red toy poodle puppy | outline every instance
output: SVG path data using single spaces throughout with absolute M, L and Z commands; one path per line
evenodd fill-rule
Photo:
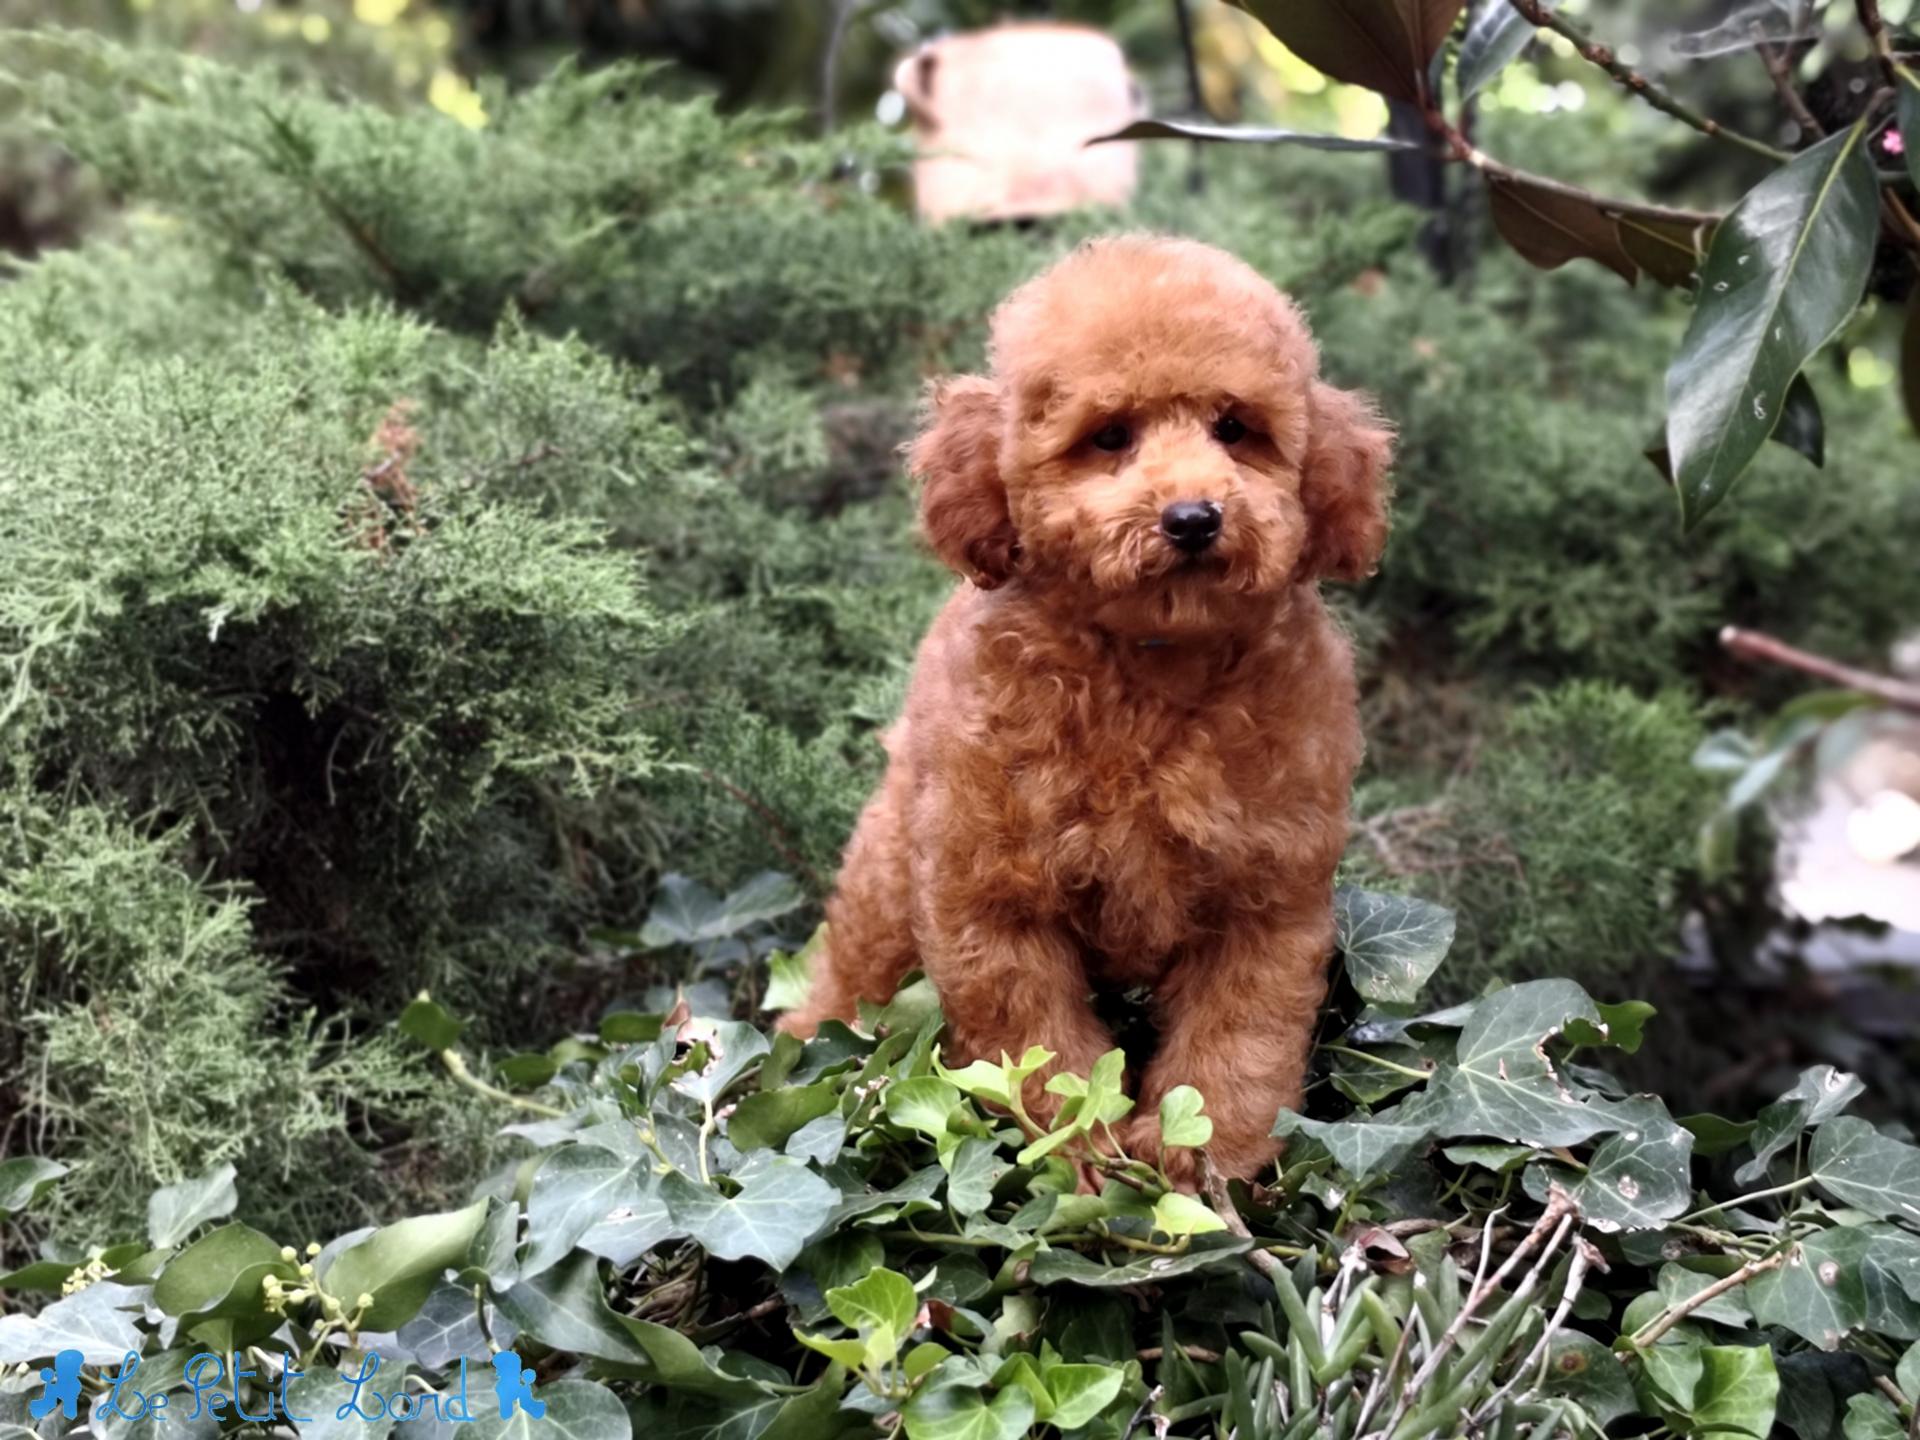
M 926 428 L 910 450 L 928 540 L 969 583 L 951 597 L 922 645 L 902 717 L 884 738 L 890 764 L 848 847 L 811 996 L 784 1024 L 798 1034 L 891 996 L 905 971 L 922 967 L 941 995 L 953 1063 L 1044 1046 L 1082 1075 L 1113 1043 L 1088 999 L 1094 985 L 1149 988 L 1160 1039 L 1123 1137 L 1132 1154 L 1159 1159 L 1159 1097 L 1183 1082 L 1200 1090 L 1215 1126 L 1209 1157 L 1222 1174 L 1251 1178 L 1279 1153 L 1269 1132 L 1281 1106 L 1296 1106 L 1333 935 L 1331 880 L 1346 837 L 1348 791 L 1361 752 L 1350 646 L 1316 591 L 1320 579 L 1359 580 L 1374 571 L 1384 543 L 1390 434 L 1367 400 L 1317 379 L 1317 352 L 1298 309 L 1249 267 L 1215 248 L 1182 240 L 1130 235 L 1090 242 L 1012 295 L 993 316 L 990 374 L 935 384 Z M 1176 1178 L 1194 1183 L 1189 1152 L 1178 1152 Z

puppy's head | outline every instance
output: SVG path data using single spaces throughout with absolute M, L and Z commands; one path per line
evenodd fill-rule
M 1232 628 L 1258 598 L 1322 578 L 1359 579 L 1373 572 L 1385 540 L 1389 433 L 1365 399 L 1319 381 L 1317 352 L 1298 310 L 1253 270 L 1220 250 L 1189 241 L 1133 236 L 1093 241 L 1014 293 L 993 317 L 990 376 L 953 379 L 933 387 L 928 425 L 910 451 L 928 537 L 947 564 L 987 589 L 1014 577 L 1078 599 L 1093 618 L 1119 633 L 1172 635 Z

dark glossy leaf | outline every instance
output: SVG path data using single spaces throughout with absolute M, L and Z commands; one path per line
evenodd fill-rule
M 1536 32 L 1533 26 L 1508 0 L 1480 0 L 1474 11 L 1459 51 L 1456 75 L 1461 100 L 1470 99 L 1490 80 L 1521 54 Z M 1543 8 L 1550 11 L 1555 8 L 1555 0 L 1543 0 Z
M 1644 273 L 1668 288 L 1688 288 L 1696 281 L 1718 221 L 1676 217 L 1624 206 L 1614 217 L 1622 247 Z
M 1696 310 L 1667 376 L 1668 440 L 1685 525 L 1692 526 L 1719 503 L 1777 425 L 1789 385 L 1810 358 L 1839 330 L 1859 301 L 1871 264 L 1879 226 L 1878 189 L 1858 125 L 1802 152 L 1751 190 L 1718 227 L 1708 253 Z
M 727 1124 L 726 1137 L 742 1152 L 758 1149 L 777 1149 L 804 1126 L 835 1111 L 839 1102 L 839 1091 L 829 1083 L 761 1091 L 743 1098 L 737 1105 Z
M 1440 50 L 1465 0 L 1317 0 L 1311 4 L 1292 0 L 1233 0 L 1241 8 L 1255 16 L 1293 52 L 1330 77 L 1366 87 L 1386 96 L 1414 102 L 1420 100 L 1429 61 Z
M 1261 127 L 1231 127 L 1153 119 L 1140 119 L 1119 130 L 1090 140 L 1088 144 L 1135 140 L 1178 139 L 1215 143 L 1236 143 L 1295 146 L 1325 151 L 1391 151 L 1416 149 L 1411 143 L 1387 138 L 1353 138 L 1330 134 Z

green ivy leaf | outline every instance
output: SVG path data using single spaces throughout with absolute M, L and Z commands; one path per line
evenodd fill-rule
M 1753 1277 L 1746 1287 L 1755 1316 L 1762 1325 L 1779 1325 L 1824 1350 L 1833 1351 L 1848 1333 L 1866 1323 L 1867 1301 L 1860 1263 L 1869 1238 L 1859 1229 L 1841 1227 L 1814 1233 L 1792 1249 L 1785 1265 Z
M 1891 1403 L 1878 1393 L 1864 1392 L 1849 1397 L 1847 1411 L 1842 1422 L 1842 1433 L 1846 1440 L 1907 1440 L 1908 1432 Z
M 1213 1211 L 1194 1197 L 1174 1191 L 1162 1195 L 1152 1206 L 1152 1225 L 1158 1231 L 1172 1237 L 1187 1236 L 1225 1230 L 1225 1222 Z
M 181 1331 L 191 1333 L 205 1321 L 229 1321 L 239 1332 L 230 1337 L 238 1343 L 270 1333 L 280 1322 L 265 1309 L 262 1281 L 270 1274 L 289 1284 L 297 1278 L 297 1267 L 281 1258 L 281 1247 L 268 1236 L 236 1222 L 205 1235 L 170 1260 L 154 1285 L 153 1302 L 164 1312 L 181 1318 Z
M 402 1033 L 434 1052 L 450 1049 L 456 1044 L 465 1027 L 464 1022 L 460 1022 L 423 992 L 405 1007 L 396 1023 Z
M 944 1139 L 948 1132 L 948 1117 L 961 1098 L 960 1092 L 955 1086 L 936 1076 L 924 1076 L 903 1081 L 888 1088 L 885 1095 L 884 1109 L 889 1120 L 895 1124 L 921 1133 L 936 1141 Z
M 889 1338 L 881 1363 L 892 1359 L 901 1343 L 911 1334 L 919 1301 L 912 1283 L 906 1276 L 884 1268 L 877 1268 L 857 1283 L 827 1291 L 824 1297 L 832 1313 L 842 1324 L 862 1333 L 883 1333 Z
M 1122 1367 L 1112 1364 L 1059 1363 L 1043 1367 L 1043 1379 L 1052 1401 L 1049 1423 L 1063 1433 L 1088 1425 L 1117 1398 L 1125 1381 Z
M 1598 1023 L 1578 1019 L 1569 1021 L 1565 1031 L 1566 1039 L 1574 1045 L 1594 1047 L 1611 1047 L 1628 1054 L 1637 1053 L 1643 1041 L 1645 1023 L 1657 1014 L 1656 1008 L 1645 1002 L 1635 1000 L 1596 1006 L 1600 1017 Z
M 362 1327 L 374 1331 L 395 1330 L 416 1314 L 444 1270 L 463 1264 L 488 1210 L 484 1201 L 456 1211 L 413 1217 L 383 1228 L 337 1255 L 319 1277 L 328 1293 L 338 1296 L 349 1313 L 354 1312 L 358 1295 L 372 1295 L 374 1302 L 362 1316 Z
M 1187 1249 L 1178 1255 L 1139 1255 L 1119 1264 L 1107 1265 L 1071 1250 L 1055 1249 L 1041 1252 L 1031 1261 L 1030 1278 L 1039 1286 L 1067 1283 L 1093 1288 L 1112 1288 L 1159 1282 L 1204 1269 L 1231 1267 L 1251 1244 L 1250 1240 L 1225 1233 L 1194 1236 Z
M 652 910 L 638 937 L 643 948 L 662 948 L 673 945 L 695 945 L 727 938 L 791 912 L 805 902 L 805 895 L 791 877 L 770 871 L 756 875 L 722 899 L 716 899 L 710 890 L 682 874 L 664 875 Z
M 1189 1085 L 1179 1085 L 1168 1091 L 1161 1100 L 1159 1111 L 1162 1145 L 1196 1148 L 1209 1144 L 1213 1134 L 1213 1121 L 1202 1114 L 1204 1101 L 1200 1091 Z
M 753 1257 L 777 1270 L 785 1268 L 834 1212 L 841 1198 L 834 1188 L 802 1164 L 782 1155 L 739 1174 L 740 1191 L 730 1197 L 679 1172 L 663 1177 L 662 1190 L 674 1222 L 715 1258 L 731 1260 Z
M 754 1064 L 769 1052 L 770 1043 L 766 1035 L 747 1022 L 729 1021 L 718 1024 L 707 1044 L 707 1058 L 701 1069 L 677 1077 L 672 1084 L 674 1089 L 704 1104 L 717 1104 L 722 1094 Z
M 532 1280 L 516 1283 L 497 1298 L 498 1309 L 519 1331 L 553 1349 L 650 1371 L 652 1358 L 607 1306 L 600 1281 L 598 1259 L 577 1251 L 559 1265 Z
M 1770 1348 L 1763 1346 L 1708 1346 L 1701 1349 L 1702 1372 L 1694 1391 L 1691 1409 L 1694 1433 L 1709 1435 L 1738 1435 L 1764 1440 L 1772 1431 L 1780 1385 Z
M 1895 1378 L 1898 1387 L 1911 1403 L 1920 1404 L 1920 1342 L 1908 1349 L 1896 1367 Z
M 768 958 L 768 982 L 759 1008 L 766 1011 L 782 1012 L 801 1007 L 810 992 L 813 960 L 826 928 L 823 923 L 805 948 L 793 954 L 775 950 Z
M 1455 937 L 1455 916 L 1446 908 L 1414 897 L 1343 887 L 1336 892 L 1336 935 L 1349 978 L 1361 997 L 1374 1004 L 1411 1004 L 1447 954 Z
M 238 1203 L 234 1165 L 224 1164 L 179 1184 L 160 1188 L 148 1200 L 148 1232 L 151 1243 L 156 1249 L 168 1249 L 178 1245 L 194 1230 L 207 1221 L 230 1215 Z
M 1864 142 L 1865 126 L 1856 125 L 1810 147 L 1760 181 L 1721 222 L 1708 248 L 1696 309 L 1667 375 L 1668 440 L 1684 524 L 1690 528 L 1720 502 L 1774 430 L 1792 379 L 1856 309 L 1870 269 L 1879 226 L 1878 188 Z
M 1658 1293 L 1669 1307 L 1685 1301 L 1717 1282 L 1715 1276 L 1688 1269 L 1679 1264 L 1669 1263 L 1662 1266 L 1657 1277 Z M 1751 1328 L 1754 1316 L 1745 1291 L 1743 1286 L 1723 1293 L 1691 1311 L 1692 1319 L 1714 1321 L 1737 1328 Z
M 1458 1037 L 1455 1066 L 1441 1070 L 1427 1092 L 1429 1102 L 1420 1113 L 1441 1136 L 1485 1136 L 1543 1147 L 1575 1145 L 1617 1126 L 1604 1103 L 1579 1099 L 1566 1088 L 1544 1054 L 1544 1045 L 1575 1019 L 1597 1022 L 1600 1014 L 1586 992 L 1569 980 L 1539 980 L 1515 985 L 1486 997 L 1475 1006 Z
M 1636 1411 L 1632 1385 L 1624 1365 L 1610 1349 L 1590 1337 L 1575 1331 L 1558 1331 L 1549 1347 L 1545 1393 L 1575 1400 L 1601 1428 Z
M 809 1086 L 791 1086 L 770 1090 L 762 1090 L 739 1101 L 727 1123 L 726 1136 L 735 1147 L 744 1152 L 760 1149 L 778 1149 L 802 1127 L 837 1110 L 840 1096 L 837 1088 L 828 1082 Z
M 1820 1186 L 1843 1203 L 1884 1218 L 1920 1223 L 1920 1148 L 1881 1135 L 1865 1120 L 1844 1116 L 1829 1121 L 1816 1132 L 1809 1154 L 1809 1168 Z
M 1587 1223 L 1604 1232 L 1653 1229 L 1690 1209 L 1692 1135 L 1675 1122 L 1658 1100 L 1642 1099 L 1620 1103 L 1609 1110 L 1609 1123 L 1619 1127 L 1594 1150 L 1585 1172 L 1566 1186 L 1579 1203 Z
M 41 1157 L 23 1156 L 0 1163 L 0 1218 L 9 1218 L 23 1212 L 38 1201 L 67 1172 L 69 1167 Z
M 80 1350 L 85 1364 L 117 1366 L 129 1350 L 139 1352 L 146 1340 L 135 1324 L 148 1297 L 144 1287 L 127 1286 L 100 1280 L 73 1295 L 48 1304 L 37 1316 L 12 1315 L 0 1316 L 0 1367 L 45 1360 L 64 1349 Z
M 1794 1144 L 1807 1128 L 1818 1126 L 1835 1117 L 1865 1090 L 1857 1077 L 1825 1064 L 1802 1071 L 1795 1085 L 1774 1102 L 1762 1109 L 1754 1124 L 1751 1142 L 1756 1152 L 1753 1159 L 1735 1171 L 1735 1181 L 1744 1187 L 1763 1183 L 1771 1158 Z
M 1332 1122 L 1313 1120 L 1283 1109 L 1277 1118 L 1271 1133 L 1277 1136 L 1304 1134 L 1324 1145 L 1353 1182 L 1363 1184 L 1390 1174 L 1404 1165 L 1431 1136 L 1431 1130 L 1426 1124 L 1354 1119 Z
M 651 1177 L 641 1163 L 592 1145 L 561 1145 L 547 1155 L 535 1171 L 526 1204 L 529 1244 L 519 1270 L 524 1278 L 536 1277 L 566 1257 L 586 1233 L 620 1210 L 629 1216 L 647 1203 Z M 658 1215 L 657 1233 L 642 1250 L 674 1233 L 662 1207 L 653 1206 L 648 1213 Z
M 536 1417 L 521 1407 L 510 1417 L 501 1420 L 495 1407 L 481 1406 L 472 1431 L 463 1433 L 471 1440 L 631 1440 L 632 1426 L 625 1408 L 614 1394 L 601 1384 L 579 1379 L 568 1379 L 535 1386 L 534 1396 L 545 1404 L 545 1414 Z
M 1032 1396 L 1019 1386 L 1002 1390 L 989 1402 L 978 1390 L 950 1385 L 927 1389 L 941 1373 L 937 1369 L 914 1395 L 901 1412 L 909 1440 L 1021 1440 L 1034 1420 L 1036 1409 Z
M 993 1140 L 969 1137 L 942 1158 L 949 1175 L 947 1191 L 948 1200 L 960 1215 L 976 1215 L 987 1209 L 995 1186 L 1011 1167 L 1000 1158 L 999 1147 Z

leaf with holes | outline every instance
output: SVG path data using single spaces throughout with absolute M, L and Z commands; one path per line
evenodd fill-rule
M 1798 154 L 1751 190 L 1717 228 L 1708 252 L 1696 309 L 1667 375 L 1668 440 L 1684 524 L 1691 527 L 1721 501 L 1776 427 L 1789 385 L 1814 353 L 1825 345 L 1857 307 L 1872 261 L 1879 224 L 1878 187 L 1864 145 L 1864 128 L 1857 125 Z
M 1420 1114 L 1436 1134 L 1446 1138 L 1477 1136 L 1545 1147 L 1574 1145 L 1621 1125 L 1604 1101 L 1582 1099 L 1571 1091 L 1546 1056 L 1545 1045 L 1575 1019 L 1598 1023 L 1601 1014 L 1585 991 L 1569 980 L 1543 980 L 1522 983 L 1491 994 L 1475 1005 L 1458 1038 L 1455 1065 L 1442 1067 L 1429 1087 Z

